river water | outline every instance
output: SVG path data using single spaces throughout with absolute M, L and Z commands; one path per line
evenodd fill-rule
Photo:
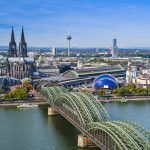
M 47 117 L 47 108 L 34 108 L 28 109 L 6 108 L 0 108 L 0 150 L 98 150 L 98 148 L 77 148 L 77 139 L 78 131 L 67 121 L 63 117 L 59 116 Z M 130 120 L 135 121 L 141 124 L 148 129 L 150 129 L 150 117 L 149 119 L 150 111 L 150 102 L 130 102 L 126 103 L 107 103 L 103 104 L 106 109 L 110 115 L 112 119 L 117 120 Z

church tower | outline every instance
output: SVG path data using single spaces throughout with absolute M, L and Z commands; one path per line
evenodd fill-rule
M 11 40 L 9 44 L 9 49 L 8 53 L 9 57 L 17 57 L 17 48 L 15 40 L 14 31 L 12 26 L 11 39 Z
M 27 57 L 27 45 L 25 40 L 24 31 L 23 27 L 22 26 L 21 40 L 19 44 L 19 56 L 22 57 Z

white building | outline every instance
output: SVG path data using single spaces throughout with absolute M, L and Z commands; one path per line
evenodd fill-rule
M 77 64 L 77 69 L 82 69 L 82 63 L 79 58 Z
M 131 66 L 127 69 L 126 74 L 126 83 L 128 84 L 132 83 L 136 83 L 136 78 L 139 76 L 140 72 L 138 71 L 136 66 Z
M 146 74 L 150 75 L 150 69 L 143 69 L 142 72 L 142 74 Z
M 146 75 L 142 75 L 140 76 L 136 79 L 136 83 L 139 87 L 140 86 L 144 88 L 150 87 L 150 77 L 149 76 L 145 74 Z
M 141 71 L 143 72 L 138 71 L 136 66 L 131 66 L 127 69 L 126 74 L 126 80 L 127 84 L 133 83 L 140 87 L 141 87 L 145 88 L 150 87 L 150 69 L 145 69 Z

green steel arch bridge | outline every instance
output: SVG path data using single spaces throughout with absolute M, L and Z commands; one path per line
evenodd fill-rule
M 43 87 L 41 90 L 41 95 L 44 100 L 50 105 L 54 108 L 65 118 L 77 128 L 81 133 L 87 137 L 101 149 L 104 150 L 150 150 L 150 131 L 141 126 L 136 123 L 129 121 L 112 121 L 104 108 L 101 103 L 96 100 L 93 95 L 85 93 L 79 92 L 69 92 L 63 87 L 59 87 L 53 86 L 55 87 Z

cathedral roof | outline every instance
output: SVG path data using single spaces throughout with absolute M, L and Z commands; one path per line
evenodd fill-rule
M 29 62 L 34 62 L 34 58 L 26 57 L 22 58 L 24 57 L 9 57 L 8 60 L 10 62 L 24 62 L 22 61 Z

